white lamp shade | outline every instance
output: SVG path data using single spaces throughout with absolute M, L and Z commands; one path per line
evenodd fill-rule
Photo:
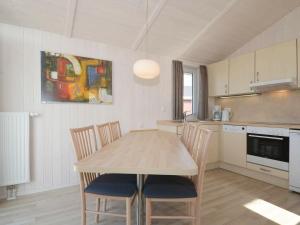
M 140 59 L 135 62 L 133 67 L 133 71 L 135 75 L 143 79 L 152 79 L 160 75 L 160 67 L 158 63 L 152 60 L 146 59 Z

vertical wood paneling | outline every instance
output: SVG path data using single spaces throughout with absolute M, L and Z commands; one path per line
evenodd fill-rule
M 171 119 L 171 77 L 171 59 L 167 57 L 154 57 L 161 65 L 161 76 L 159 82 L 153 83 L 141 83 L 137 81 L 132 72 L 132 66 L 135 60 L 143 55 L 132 51 L 88 41 L 68 38 L 55 34 L 36 30 L 2 24 L 0 24 L 0 98 L 0 111 L 22 111 L 39 112 L 40 116 L 32 119 L 31 126 L 32 137 L 31 142 L 31 167 L 32 183 L 19 186 L 19 194 L 32 193 L 55 188 L 77 184 L 78 180 L 77 174 L 73 171 L 73 164 L 75 158 L 68 128 L 102 123 L 111 120 L 120 120 L 122 132 L 138 128 L 141 124 L 145 127 L 156 127 L 156 119 Z M 40 50 L 55 51 L 90 57 L 112 60 L 113 64 L 113 105 L 108 105 L 69 104 L 67 103 L 41 104 L 40 63 Z M 163 113 L 161 107 L 166 109 Z
M 281 42 L 291 41 L 292 40 L 300 37 L 300 28 L 299 24 L 300 16 L 300 7 L 297 7 L 292 11 L 280 20 L 271 26 L 263 32 L 255 37 L 247 43 L 242 47 L 232 54 L 232 56 L 236 56 L 242 54 L 257 50 L 258 49 L 268 47 Z

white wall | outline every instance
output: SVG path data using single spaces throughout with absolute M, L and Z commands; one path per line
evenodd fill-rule
M 19 186 L 19 193 L 24 194 L 77 184 L 78 180 L 77 175 L 73 170 L 73 163 L 75 159 L 69 133 L 69 128 L 90 125 L 112 120 L 120 120 L 123 133 L 140 127 L 151 128 L 156 127 L 156 119 L 171 119 L 171 83 L 171 58 L 163 57 L 154 57 L 161 65 L 161 75 L 158 81 L 152 82 L 142 82 L 136 79 L 132 72 L 133 62 L 141 56 L 132 51 L 113 47 L 89 41 L 67 38 L 56 34 L 4 24 L 0 24 L 0 111 L 20 111 L 39 112 L 40 116 L 32 119 L 31 125 L 31 167 L 32 183 Z M 113 105 L 99 105 L 59 103 L 55 104 L 41 104 L 40 55 L 40 50 L 74 54 L 80 56 L 111 60 L 113 64 Z
M 255 51 L 257 49 L 271 46 L 278 43 L 292 40 L 300 37 L 300 27 L 299 23 L 300 19 L 300 7 L 297 7 L 292 11 L 280 20 L 271 26 L 263 32 L 255 37 L 254 38 L 232 54 L 232 56 L 236 56 L 242 54 Z

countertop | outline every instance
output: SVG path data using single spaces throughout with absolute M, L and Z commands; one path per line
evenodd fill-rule
M 226 121 L 228 122 L 222 121 L 202 120 L 198 120 L 196 121 L 191 121 L 191 123 L 198 123 L 204 125 L 236 125 L 251 126 L 264 127 L 283 128 L 296 129 L 300 129 L 300 124 L 294 123 L 283 123 L 269 122 L 265 122 L 245 121 Z M 158 120 L 157 123 L 158 125 L 177 126 L 183 126 L 183 122 L 179 120 Z

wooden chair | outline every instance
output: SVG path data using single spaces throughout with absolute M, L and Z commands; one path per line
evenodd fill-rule
M 101 147 L 103 147 L 117 139 L 117 134 L 121 134 L 120 128 L 119 121 L 114 121 L 116 122 L 105 123 L 100 125 L 96 125 L 98 132 L 101 145 Z M 105 212 L 107 209 L 107 201 L 105 198 L 104 203 Z M 118 129 L 119 132 L 117 132 L 117 127 Z M 112 132 L 113 131 L 115 132 Z
M 197 133 L 194 146 L 195 150 L 194 158 L 197 162 L 198 166 L 198 175 L 194 176 L 190 179 L 186 177 L 178 176 L 168 176 L 152 175 L 148 176 L 144 186 L 144 195 L 146 199 L 146 225 L 151 225 L 152 219 L 180 219 L 191 220 L 193 225 L 200 225 L 200 207 L 202 199 L 203 187 L 204 176 L 207 157 L 207 152 L 209 140 L 211 135 L 211 131 L 203 129 L 197 128 Z M 183 202 L 188 204 L 189 208 L 189 215 L 163 216 L 156 216 L 152 215 L 151 202 Z
M 189 125 L 188 132 L 187 131 L 188 135 L 189 136 L 187 136 L 185 145 L 192 156 L 193 146 L 194 148 L 194 146 L 197 133 L 198 129 L 198 126 L 194 124 L 189 124 L 188 127 Z
M 82 205 L 82 225 L 86 225 L 86 214 L 91 213 L 96 214 L 96 222 L 99 223 L 99 215 L 105 215 L 121 217 L 126 218 L 126 224 L 131 225 L 131 206 L 135 196 L 137 190 L 136 183 L 136 175 L 118 174 L 107 174 L 99 175 L 95 173 L 80 173 L 80 186 Z M 93 126 L 89 126 L 81 128 L 70 129 L 71 134 L 77 159 L 79 161 L 89 156 L 94 153 L 97 149 L 97 145 L 95 131 Z M 120 214 L 112 213 L 104 211 L 105 212 L 100 211 L 100 199 L 117 200 L 126 201 L 126 214 Z M 94 196 L 97 200 L 96 209 L 95 211 L 87 209 L 87 196 Z
M 185 121 L 183 128 L 181 139 L 181 141 L 182 141 L 184 145 L 186 145 L 188 141 L 189 128 L 189 124 L 186 122 Z
M 119 121 L 113 121 L 115 122 L 110 122 L 109 124 L 111 136 L 111 140 L 114 141 L 118 139 L 122 136 L 121 133 L 120 125 Z
M 96 125 L 98 132 L 101 145 L 101 147 L 103 147 L 112 142 L 111 131 L 110 127 L 110 123 L 103 123 L 105 124 L 97 125 Z

